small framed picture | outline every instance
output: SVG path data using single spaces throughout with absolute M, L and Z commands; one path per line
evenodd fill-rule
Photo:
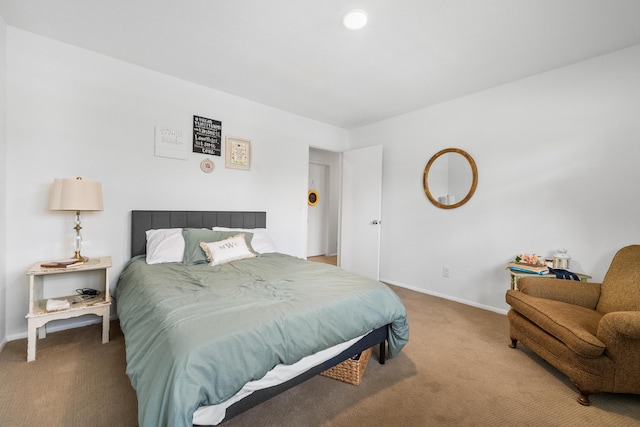
M 208 158 L 205 159 L 200 162 L 200 167 L 203 172 L 208 173 L 212 173 L 215 168 L 215 164 Z
M 318 203 L 319 199 L 318 192 L 315 190 L 309 190 L 308 195 L 308 204 L 311 206 L 316 206 Z
M 250 170 L 251 158 L 251 141 L 249 140 L 226 136 L 225 141 L 225 165 L 227 168 L 247 170 Z

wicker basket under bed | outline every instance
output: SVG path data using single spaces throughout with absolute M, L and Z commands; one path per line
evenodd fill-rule
M 359 385 L 363 376 L 372 352 L 371 347 L 361 353 L 321 373 L 321 375 L 325 376 L 355 385 Z

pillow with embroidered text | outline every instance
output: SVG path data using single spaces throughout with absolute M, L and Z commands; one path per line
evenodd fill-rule
M 220 241 L 212 242 L 200 242 L 200 246 L 205 253 L 210 266 L 214 266 L 246 258 L 252 258 L 256 256 L 255 252 L 250 251 L 246 243 L 244 234 L 238 234 L 234 236 Z

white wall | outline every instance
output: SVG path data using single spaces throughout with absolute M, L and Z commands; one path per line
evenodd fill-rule
M 72 254 L 73 214 L 48 211 L 48 191 L 55 177 L 83 176 L 102 182 L 105 211 L 83 214 L 84 256 L 112 255 L 114 263 L 111 273 L 111 287 L 115 287 L 118 275 L 129 256 L 129 212 L 134 209 L 267 210 L 267 226 L 281 252 L 303 257 L 306 252 L 306 204 L 309 145 L 341 152 L 347 145 L 348 133 L 344 130 L 187 82 L 10 27 L 8 37 L 7 222 L 7 263 L 6 328 L 10 340 L 26 334 L 27 289 L 25 271 L 34 261 L 67 257 Z M 223 134 L 252 140 L 253 159 L 251 172 L 224 168 L 224 158 L 191 153 L 186 161 L 154 157 L 154 125 L 178 127 L 190 133 L 193 114 L 222 121 Z M 212 175 L 201 172 L 198 164 L 206 157 L 212 158 L 216 167 Z
M 601 281 L 616 250 L 625 245 L 640 242 L 640 167 L 640 45 L 630 48 L 358 129 L 350 133 L 351 148 L 384 143 L 381 278 L 392 283 L 499 311 L 507 310 L 503 297 L 509 281 L 504 265 L 519 253 L 553 254 L 557 248 L 566 247 L 571 255 L 570 268 L 593 276 L 593 281 Z M 457 209 L 441 210 L 432 205 L 423 193 L 421 178 L 428 159 L 439 150 L 448 147 L 462 148 L 476 160 L 479 176 L 477 191 L 467 204 Z M 451 267 L 451 278 L 442 277 L 443 266 Z
M 0 351 L 6 342 L 6 251 L 7 247 L 6 230 L 7 219 L 6 196 L 6 179 L 7 175 L 6 171 L 7 163 L 6 120 L 6 66 L 7 62 L 6 45 L 7 38 L 6 25 L 1 15 L 0 18 Z

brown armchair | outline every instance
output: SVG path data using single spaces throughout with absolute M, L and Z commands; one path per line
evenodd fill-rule
M 602 284 L 536 277 L 519 278 L 519 290 L 509 290 L 506 294 L 506 301 L 512 307 L 507 315 L 510 325 L 511 348 L 520 341 L 538 355 L 567 376 L 579 391 L 578 403 L 589 405 L 589 395 L 601 392 L 628 393 L 640 394 L 640 244 L 621 248 L 614 257 Z

